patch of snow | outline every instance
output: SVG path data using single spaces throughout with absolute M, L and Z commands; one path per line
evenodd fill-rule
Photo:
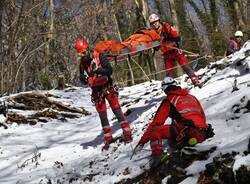
M 98 115 L 90 98 L 91 91 L 87 88 L 75 87 L 66 89 L 62 91 L 56 90 L 52 90 L 48 92 L 58 97 L 56 100 L 61 100 L 77 107 L 82 107 L 91 113 L 91 115 L 73 119 L 68 119 L 64 122 L 54 119 L 48 119 L 47 123 L 40 122 L 33 126 L 24 124 L 17 125 L 16 123 L 10 124 L 8 129 L 0 128 L 0 158 L 1 162 L 0 167 L 0 184 L 11 184 L 46 183 L 50 180 L 53 184 L 59 181 L 66 184 L 70 181 L 75 184 L 86 183 L 93 184 L 100 183 L 107 184 L 121 181 L 122 179 L 135 177 L 149 167 L 150 146 L 147 143 L 142 151 L 138 153 L 131 159 L 132 150 L 136 145 L 141 137 L 146 126 L 151 122 L 156 110 L 165 96 L 160 87 L 161 81 L 153 81 L 147 82 L 122 89 L 120 92 L 120 101 L 124 112 L 130 109 L 131 113 L 127 116 L 127 120 L 130 121 L 133 128 L 133 142 L 129 144 L 114 143 L 108 151 L 102 153 L 103 138 L 102 129 Z M 242 73 L 242 65 L 238 68 L 231 64 L 223 70 L 210 69 L 207 67 L 196 72 L 204 73 L 204 77 L 211 77 L 200 90 L 197 86 L 189 91 L 198 98 L 204 108 L 207 118 L 207 122 L 213 125 L 215 136 L 194 147 L 199 151 L 206 150 L 214 146 L 218 147 L 210 156 L 207 160 L 200 161 L 196 161 L 186 169 L 187 173 L 194 176 L 186 178 L 181 184 L 189 184 L 196 183 L 200 172 L 204 171 L 206 163 L 212 162 L 213 157 L 229 152 L 236 151 L 239 153 L 234 164 L 234 170 L 237 170 L 242 164 L 250 166 L 250 155 L 242 156 L 242 152 L 247 149 L 248 141 L 250 137 L 250 113 L 245 113 L 242 109 L 239 113 L 235 113 L 233 107 L 237 104 L 243 108 L 250 99 L 249 88 L 250 76 L 249 72 Z M 113 135 L 117 136 L 121 134 L 121 129 L 112 112 L 108 105 L 108 117 L 113 131 Z M 243 49 L 231 56 L 230 63 L 242 57 L 245 50 L 250 49 L 250 42 L 248 42 Z M 182 87 L 189 87 L 184 75 L 177 79 Z M 236 77 L 239 90 L 232 92 L 234 81 Z M 25 115 L 29 115 L 32 111 L 18 111 L 18 113 Z M 5 117 L 0 114 L 0 122 L 5 121 Z M 216 64 L 223 64 L 224 60 L 220 60 Z M 2 101 L 8 97 L 2 97 L 0 100 Z M 162 183 L 166 182 L 167 178 L 165 178 Z M 43 93 L 47 93 L 47 91 L 40 91 Z M 249 63 L 250 59 L 245 59 Z M 167 124 L 171 121 L 167 119 Z

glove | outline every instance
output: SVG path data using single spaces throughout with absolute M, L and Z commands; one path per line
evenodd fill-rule
M 192 120 L 189 120 L 188 119 L 184 120 L 184 122 L 182 124 L 187 127 L 191 127 L 194 128 L 195 126 Z
M 80 74 L 79 79 L 82 83 L 83 85 L 87 85 L 88 83 L 88 79 L 86 75 L 82 74 Z
M 214 136 L 215 135 L 214 130 L 215 129 L 213 129 L 211 124 L 208 124 L 208 127 L 205 131 L 206 138 L 209 138 Z

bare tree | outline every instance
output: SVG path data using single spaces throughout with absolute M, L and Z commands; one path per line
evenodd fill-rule
M 49 13 L 50 20 L 49 18 L 48 23 L 49 21 L 48 26 L 48 32 L 46 40 L 45 51 L 44 62 L 45 64 L 44 71 L 46 75 L 48 71 L 48 64 L 50 60 L 51 51 L 50 47 L 52 39 L 53 39 L 54 29 L 54 21 L 55 17 L 54 0 L 49 0 L 49 12 L 45 12 L 48 13 Z
M 217 5 L 215 0 L 209 0 L 207 3 L 209 7 L 209 8 L 206 8 L 206 4 L 204 2 L 203 5 L 205 6 L 204 11 L 198 7 L 196 3 L 195 2 L 191 0 L 187 0 L 187 1 L 192 7 L 196 13 L 203 25 L 205 26 L 206 32 L 205 36 L 209 39 L 209 42 L 205 44 L 209 44 L 211 49 L 211 53 L 209 54 L 216 55 L 223 55 L 224 50 L 225 38 L 223 33 L 218 26 L 218 18 L 219 20 L 218 14 Z
M 3 35 L 2 31 L 3 23 L 2 23 L 4 8 L 5 4 L 5 0 L 1 1 L 0 2 L 0 42 L 1 40 L 0 49 L 0 82 L 1 80 L 0 85 L 0 97 L 4 92 L 4 86 L 3 88 L 4 84 L 4 50 Z
M 175 1 L 173 0 L 169 0 L 170 7 L 171 11 L 171 19 L 173 22 L 174 26 L 178 32 L 180 30 L 179 25 L 178 18 L 176 10 Z
M 148 15 L 152 13 L 156 13 L 160 15 L 162 20 L 167 20 L 171 16 L 171 21 L 181 33 L 183 47 L 194 52 L 206 53 L 210 50 L 216 55 L 221 53 L 225 43 L 225 34 L 238 28 L 242 29 L 247 37 L 249 34 L 249 15 L 250 0 L 225 0 L 221 1 L 211 0 L 207 1 L 203 0 L 181 0 L 175 1 L 171 0 L 167 1 L 161 0 L 129 0 L 125 1 L 119 0 L 112 1 L 108 0 L 76 0 L 72 1 L 64 0 L 57 1 L 51 0 L 38 0 L 34 1 L 20 0 L 0 0 L 0 94 L 11 93 L 35 89 L 40 89 L 56 87 L 56 80 L 63 75 L 66 83 L 78 85 L 78 67 L 77 58 L 74 47 L 75 41 L 80 38 L 87 39 L 94 48 L 96 41 L 107 39 L 124 40 L 141 28 L 149 26 Z M 152 55 L 142 55 L 144 56 L 135 58 L 137 65 L 133 62 L 129 63 L 124 62 L 114 66 L 114 75 L 117 82 L 123 81 L 126 84 L 132 84 L 143 81 L 141 68 L 149 74 L 150 73 L 161 70 L 161 62 L 156 64 L 157 60 L 152 61 Z M 230 30 L 227 30 L 220 25 L 221 21 L 221 7 L 226 14 L 224 23 Z M 138 63 L 141 69 L 138 69 Z
M 240 29 L 244 30 L 246 26 L 243 20 L 244 13 L 243 15 L 242 11 L 243 9 L 239 7 L 243 5 L 243 2 L 240 0 L 233 0 L 233 4 L 235 12 L 236 19 L 238 24 L 237 27 L 239 29 Z

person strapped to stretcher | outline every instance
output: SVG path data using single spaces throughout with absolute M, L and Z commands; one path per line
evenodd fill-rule
M 105 101 L 108 101 L 112 110 L 119 122 L 123 131 L 123 135 L 125 142 L 132 142 L 132 133 L 129 122 L 127 122 L 121 108 L 118 97 L 118 93 L 115 91 L 112 78 L 111 77 L 113 71 L 111 66 L 104 54 L 101 54 L 96 51 L 95 50 L 92 54 L 89 50 L 89 43 L 81 39 L 82 40 L 77 40 L 75 46 L 76 50 L 80 57 L 80 81 L 84 84 L 89 86 L 92 90 L 91 100 L 95 105 L 95 106 L 100 118 L 104 136 L 104 144 L 103 149 L 108 149 L 111 142 L 112 142 L 113 138 L 112 134 L 112 130 L 109 124 L 109 121 L 107 117 L 107 109 Z

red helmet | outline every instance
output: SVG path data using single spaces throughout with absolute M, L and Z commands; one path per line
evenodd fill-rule
M 87 49 L 89 47 L 89 43 L 86 41 L 82 39 L 78 40 L 77 40 L 75 44 L 75 48 L 78 54 L 79 53 L 80 53 Z

